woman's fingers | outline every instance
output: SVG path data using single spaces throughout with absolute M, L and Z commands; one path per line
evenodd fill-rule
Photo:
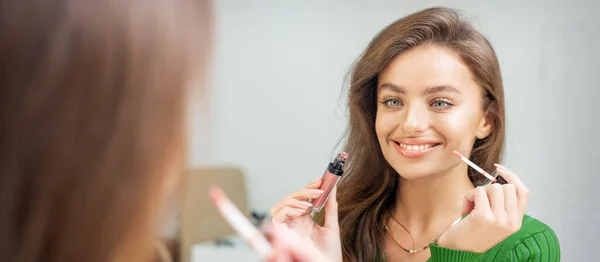
M 278 203 L 271 208 L 270 213 L 273 218 L 279 211 L 285 207 L 289 207 L 301 209 L 307 209 L 313 206 L 306 200 L 317 198 L 324 192 L 322 190 L 310 188 L 303 188 L 298 190 L 291 194 L 285 197 Z
M 464 199 L 461 214 L 461 216 L 468 214 L 474 209 L 473 192 L 470 192 Z
M 505 216 L 506 212 L 505 207 L 505 202 L 504 191 L 501 185 L 499 184 L 492 184 L 485 187 L 488 194 L 488 197 L 490 201 L 490 207 L 495 216 Z
M 303 188 L 299 190 L 298 190 L 287 196 L 283 199 L 289 199 L 291 198 L 301 200 L 307 200 L 319 197 L 323 192 L 324 191 L 319 189 L 313 188 Z
M 287 221 L 288 219 L 292 219 L 303 215 L 308 211 L 306 210 L 298 209 L 290 207 L 285 207 L 280 210 L 273 216 L 272 221 L 275 223 L 283 223 Z
M 475 207 L 474 208 L 481 216 L 489 226 L 493 226 L 498 228 L 505 232 L 511 233 L 517 231 L 520 227 L 522 219 L 522 215 L 520 209 L 517 190 L 514 184 L 509 183 L 504 185 L 496 184 L 491 184 L 481 188 L 485 189 L 485 194 L 483 194 L 481 189 L 477 188 L 474 190 L 472 196 Z M 487 197 L 488 203 L 486 203 L 485 195 Z
M 285 207 L 289 207 L 299 209 L 306 210 L 313 206 L 312 204 L 306 201 L 296 200 L 298 199 L 289 198 L 291 199 L 284 199 L 271 208 L 270 212 L 271 216 L 275 216 L 275 214 Z
M 485 219 L 489 219 L 492 214 L 489 199 L 487 195 L 486 189 L 482 187 L 477 187 L 468 194 L 465 197 L 467 203 L 473 203 L 473 209 L 471 213 L 475 212 L 479 215 L 483 216 Z
M 502 186 L 504 194 L 505 209 L 508 219 L 510 228 L 516 224 L 518 224 L 522 221 L 522 217 L 520 214 L 518 204 L 516 189 L 514 185 L 510 184 L 506 184 Z
M 530 192 L 529 190 L 517 175 L 513 172 L 499 164 L 495 164 L 498 172 L 508 183 L 514 185 L 516 189 L 516 193 L 517 197 L 519 211 L 521 216 L 523 216 L 525 212 Z

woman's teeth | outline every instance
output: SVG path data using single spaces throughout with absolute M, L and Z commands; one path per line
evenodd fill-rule
M 432 147 L 436 145 L 435 144 L 417 145 L 411 145 L 399 144 L 400 146 L 401 147 L 411 151 L 415 151 L 427 149 Z

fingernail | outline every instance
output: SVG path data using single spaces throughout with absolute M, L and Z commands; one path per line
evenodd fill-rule
M 315 189 L 309 189 L 309 193 L 312 194 L 319 195 L 323 193 L 324 192 L 323 190 Z
M 499 164 L 494 164 L 497 168 L 499 170 L 504 172 L 507 171 L 507 170 L 508 169 L 503 166 Z
M 314 206 L 310 203 L 304 201 L 300 201 L 300 202 L 299 204 L 306 207 L 311 207 Z
M 298 213 L 300 215 L 304 214 L 306 210 L 304 209 L 294 208 L 294 211 Z

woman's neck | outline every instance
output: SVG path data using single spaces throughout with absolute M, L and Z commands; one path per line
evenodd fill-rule
M 474 187 L 467 175 L 467 166 L 461 165 L 442 174 L 431 175 L 424 178 L 413 180 L 400 179 L 399 191 L 397 195 L 396 205 L 393 214 L 394 218 L 407 227 L 411 234 L 418 233 L 424 233 L 432 231 L 440 231 L 437 229 L 445 227 L 450 223 L 460 217 L 464 196 Z

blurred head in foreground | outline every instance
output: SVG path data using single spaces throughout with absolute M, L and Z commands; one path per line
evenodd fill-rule
M 49 1 L 27 0 L 0 0 L 0 182 L 0 261 L 147 261 L 151 253 L 160 211 L 168 191 L 176 183 L 185 160 L 186 128 L 185 122 L 186 96 L 202 84 L 210 47 L 211 7 L 208 1 L 194 0 L 165 1 L 161 0 L 63 0 Z

